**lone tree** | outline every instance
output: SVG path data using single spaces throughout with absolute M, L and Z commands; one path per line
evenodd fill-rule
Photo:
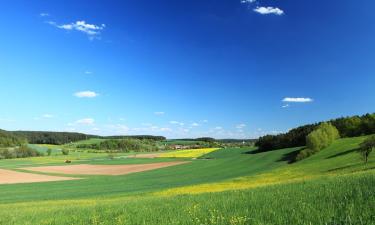
M 361 155 L 362 156 L 365 163 L 369 162 L 368 161 L 369 156 L 371 152 L 375 149 L 375 135 L 372 135 L 362 142 L 358 151 Z

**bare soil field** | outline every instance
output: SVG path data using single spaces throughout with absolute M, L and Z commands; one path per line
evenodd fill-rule
M 43 182 L 56 181 L 60 181 L 77 179 L 79 178 L 62 177 L 45 175 L 28 173 L 14 171 L 10 170 L 0 169 L 0 184 L 5 184 L 26 183 Z
M 52 173 L 68 174 L 83 175 L 122 175 L 139 172 L 157 169 L 172 166 L 188 163 L 190 162 L 182 161 L 184 162 L 168 162 L 145 164 L 119 165 L 96 165 L 82 164 L 78 165 L 58 166 L 33 167 L 22 168 L 22 169 L 39 172 Z

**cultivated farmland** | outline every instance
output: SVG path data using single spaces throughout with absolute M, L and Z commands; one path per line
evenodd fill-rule
M 36 176 L 51 177 L 59 177 L 62 181 L 53 180 L 46 182 L 0 185 L 0 222 L 10 224 L 202 224 L 323 224 L 329 221 L 334 224 L 370 224 L 374 222 L 373 214 L 375 190 L 374 156 L 371 156 L 369 163 L 364 166 L 355 150 L 366 137 L 338 139 L 329 147 L 311 157 L 300 162 L 290 164 L 290 157 L 300 150 L 300 147 L 259 153 L 253 148 L 213 149 L 184 150 L 162 154 L 171 157 L 161 158 L 127 158 L 132 153 L 122 154 L 110 159 L 105 153 L 73 152 L 68 156 L 54 155 L 34 158 L 1 160 L 1 167 L 13 173 L 28 174 L 31 179 Z M 208 158 L 211 160 L 191 160 L 196 157 Z M 64 163 L 65 159 L 72 159 L 71 166 Z

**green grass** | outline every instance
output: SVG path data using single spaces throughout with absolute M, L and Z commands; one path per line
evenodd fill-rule
M 187 164 L 145 172 L 119 176 L 81 176 L 86 179 L 70 181 L 24 184 L 0 185 L 0 223 L 15 224 L 311 224 L 375 224 L 373 214 L 375 190 L 375 155 L 371 156 L 368 165 L 363 165 L 356 149 L 364 137 L 339 139 L 334 144 L 309 158 L 289 165 L 289 159 L 301 148 L 293 148 L 261 153 L 257 153 L 252 149 L 223 149 L 208 154 Z M 111 164 L 149 163 L 175 159 L 122 159 L 109 160 L 105 154 L 93 153 L 81 153 L 82 161 L 72 163 Z M 0 167 L 16 169 L 26 164 L 34 166 L 59 164 L 63 156 L 53 156 L 28 159 L 0 160 Z M 233 184 L 233 190 L 214 193 L 203 193 L 211 190 L 201 191 L 203 187 L 219 187 L 226 183 Z M 184 189 L 197 191 L 179 195 L 161 195 L 165 190 Z M 254 184 L 260 183 L 259 187 L 247 189 L 242 188 Z M 265 182 L 268 178 L 277 180 L 277 182 Z
M 362 224 L 374 224 L 375 218 L 373 213 L 375 198 L 375 173 L 366 173 L 314 180 L 300 183 L 286 184 L 242 191 L 234 191 L 196 195 L 188 195 L 168 197 L 139 196 L 101 199 L 48 201 L 33 202 L 26 204 L 21 203 L 0 205 L 0 223 L 13 224 L 130 224 L 226 224 Z

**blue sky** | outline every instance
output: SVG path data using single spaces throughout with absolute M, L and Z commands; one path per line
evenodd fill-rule
M 171 0 L 149 1 L 78 1 L 21 1 L 3 1 L 0 22 L 3 31 L 0 37 L 0 93 L 1 99 L 0 128 L 11 130 L 35 130 L 74 131 L 105 135 L 132 134 L 149 134 L 162 135 L 173 138 L 209 136 L 220 138 L 252 138 L 268 133 L 282 132 L 299 125 L 344 116 L 374 112 L 375 100 L 375 27 L 374 0 L 353 1 L 349 0 L 314 1 L 274 0 L 211 0 L 181 1 Z

